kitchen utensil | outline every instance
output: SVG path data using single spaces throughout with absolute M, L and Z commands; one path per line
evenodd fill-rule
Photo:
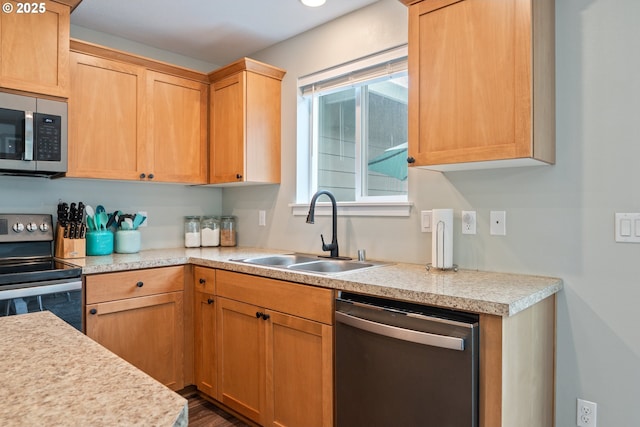
M 95 212 L 91 205 L 87 205 L 86 207 L 85 205 L 85 211 L 87 215 L 86 219 L 88 228 L 91 230 L 98 230 L 97 225 L 95 219 Z
M 108 216 L 106 212 L 105 213 L 104 209 L 103 207 L 103 211 L 99 213 L 96 214 L 100 223 L 100 229 L 104 230 L 105 228 L 106 230 L 106 225 L 108 222 Z
M 117 228 L 118 223 L 118 219 L 120 214 L 121 214 L 121 211 L 117 210 L 112 214 L 110 215 L 108 220 L 106 226 L 107 229 L 111 228 L 114 224 L 115 223 Z
M 97 205 L 96 210 L 95 209 L 96 214 L 100 214 L 101 213 L 106 212 L 106 211 L 103 205 Z
M 139 214 L 135 214 L 133 220 L 133 229 L 135 230 L 145 221 L 146 217 L 146 216 Z

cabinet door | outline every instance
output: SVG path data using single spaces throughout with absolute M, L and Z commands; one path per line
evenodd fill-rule
M 86 332 L 88 336 L 173 390 L 178 390 L 184 387 L 183 380 L 183 291 L 88 305 L 86 307 Z
M 263 318 L 258 318 L 256 313 L 265 311 L 259 307 L 220 297 L 217 300 L 217 306 L 218 384 L 218 400 L 232 409 L 258 423 L 264 424 L 265 396 L 265 324 Z
M 246 114 L 245 104 L 246 100 L 246 72 L 241 72 L 225 78 L 211 85 L 210 102 L 210 123 L 211 131 L 210 138 L 211 142 L 210 157 L 210 183 L 222 183 L 243 181 L 245 173 L 245 146 Z
M 153 175 L 153 181 L 205 184 L 207 179 L 207 84 L 151 71 L 147 71 L 147 80 L 146 95 L 148 134 L 143 148 L 147 167 L 146 177 Z
M 138 180 L 143 161 L 137 142 L 144 140 L 144 126 L 137 126 L 142 119 L 142 109 L 144 82 L 144 69 L 140 67 L 89 55 L 71 52 L 71 90 L 69 102 L 69 164 L 67 176 L 74 177 Z
M 216 352 L 216 320 L 215 297 L 211 294 L 195 292 L 195 307 L 194 311 L 195 333 L 194 345 L 195 347 L 195 371 L 196 385 L 199 390 L 214 398 L 217 397 Z
M 3 1 L 3 8 L 12 6 L 12 13 L 0 13 L 0 86 L 7 88 L 61 97 L 68 97 L 69 63 L 69 20 L 70 8 L 65 5 L 46 0 L 37 3 L 9 1 Z M 28 9 L 22 9 L 23 12 L 31 12 L 34 7 L 39 13 L 19 13 L 19 7 Z M 40 5 L 44 5 L 44 11 L 39 10 Z
M 415 159 L 415 165 L 428 165 L 532 157 L 531 6 L 530 1 L 457 0 L 423 1 L 409 7 L 409 71 L 411 83 L 409 118 L 409 155 Z
M 269 318 L 267 322 L 267 393 L 269 405 L 266 425 L 279 426 L 311 426 L 326 427 L 333 425 L 333 349 L 332 326 L 276 312 L 268 311 Z

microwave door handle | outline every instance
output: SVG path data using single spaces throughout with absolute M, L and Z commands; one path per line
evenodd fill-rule
M 23 160 L 28 161 L 33 161 L 34 145 L 33 117 L 33 111 L 25 111 L 25 149 L 24 156 Z

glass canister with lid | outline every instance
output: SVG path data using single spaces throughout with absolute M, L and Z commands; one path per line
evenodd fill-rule
M 220 245 L 220 219 L 215 216 L 203 216 L 200 222 L 201 246 L 206 247 L 215 247 Z
M 200 216 L 184 216 L 184 221 L 185 247 L 189 248 L 196 247 L 200 247 L 201 243 L 200 220 Z
M 236 218 L 233 216 L 222 216 L 221 219 L 220 246 L 237 246 L 237 233 Z

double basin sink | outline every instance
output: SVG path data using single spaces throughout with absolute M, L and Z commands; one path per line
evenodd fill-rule
M 241 259 L 233 259 L 233 261 L 249 264 L 279 268 L 289 270 L 306 272 L 324 274 L 335 274 L 385 265 L 385 263 L 366 261 L 358 261 L 346 259 L 330 258 L 324 258 L 312 255 L 294 253 L 292 254 L 271 255 Z

